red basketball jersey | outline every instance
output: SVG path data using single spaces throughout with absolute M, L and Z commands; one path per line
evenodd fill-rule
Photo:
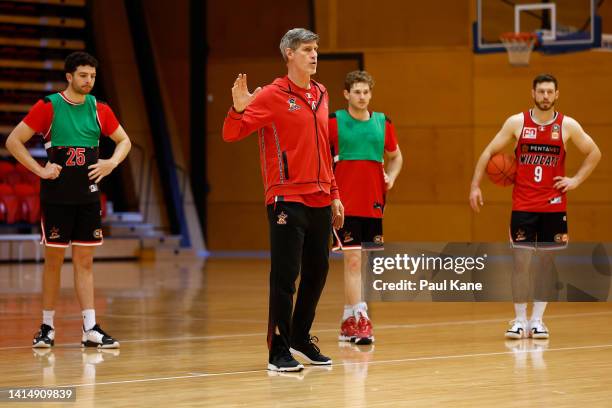
M 562 131 L 563 114 L 556 112 L 553 121 L 545 125 L 537 124 L 533 119 L 530 111 L 523 112 L 524 122 L 515 151 L 517 163 L 517 170 L 513 192 L 513 210 L 518 211 L 541 212 L 561 212 L 566 211 L 566 194 L 554 188 L 554 177 L 565 175 L 565 152 Z

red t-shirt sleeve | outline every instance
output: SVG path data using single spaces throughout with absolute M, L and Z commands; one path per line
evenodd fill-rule
M 119 126 L 119 123 L 114 113 L 110 107 L 106 104 L 98 101 L 96 105 L 99 123 L 101 128 L 101 133 L 106 136 L 109 136 L 115 132 Z
M 23 120 L 23 122 L 36 132 L 41 133 L 46 136 L 50 128 L 53 117 L 53 107 L 51 102 L 46 102 L 41 99 L 34 104 Z
M 388 152 L 395 152 L 398 145 L 396 132 L 394 126 L 389 118 L 386 118 L 385 135 L 385 144 L 384 149 Z

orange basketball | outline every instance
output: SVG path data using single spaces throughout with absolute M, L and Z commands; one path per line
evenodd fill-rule
M 507 186 L 513 184 L 517 168 L 517 164 L 514 157 L 505 153 L 498 153 L 493 155 L 489 161 L 486 168 L 486 172 L 490 180 L 495 184 L 502 186 Z

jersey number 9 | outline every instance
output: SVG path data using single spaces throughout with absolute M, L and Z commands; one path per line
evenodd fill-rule
M 541 166 L 536 166 L 534 170 L 534 179 L 536 182 L 540 182 L 542 179 L 542 174 L 543 170 Z

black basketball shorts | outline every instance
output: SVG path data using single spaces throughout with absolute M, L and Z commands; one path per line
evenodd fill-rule
M 566 212 L 551 212 L 553 213 L 539 212 L 513 211 L 511 216 L 510 237 L 513 248 L 545 249 L 562 249 L 566 247 L 569 242 Z
M 332 250 L 336 251 L 356 249 L 383 249 L 384 240 L 383 235 L 382 218 L 347 216 L 346 215 L 343 228 L 336 230 L 334 229 Z
M 103 238 L 101 226 L 101 210 L 100 201 L 96 202 L 83 204 L 57 204 L 41 203 L 41 233 L 42 237 L 41 241 L 44 245 L 52 247 L 68 247 L 70 244 L 84 246 L 97 246 L 103 244 Z

